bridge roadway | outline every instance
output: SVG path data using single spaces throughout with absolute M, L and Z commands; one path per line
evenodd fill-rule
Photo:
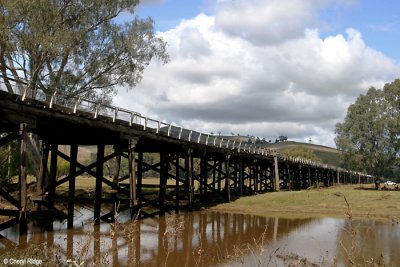
M 20 156 L 19 167 L 19 188 L 17 197 L 0 187 L 0 196 L 13 207 L 0 210 L 0 215 L 7 216 L 12 219 L 0 224 L 0 231 L 19 222 L 21 234 L 25 232 L 28 217 L 39 209 L 50 214 L 56 210 L 55 203 L 61 199 L 63 203 L 67 203 L 67 215 L 68 227 L 72 229 L 74 222 L 74 206 L 76 202 L 88 200 L 94 203 L 94 221 L 98 224 L 101 220 L 110 221 L 114 220 L 115 210 L 105 211 L 105 202 L 120 202 L 119 209 L 130 209 L 132 216 L 144 217 L 162 214 L 171 209 L 192 209 L 205 203 L 227 201 L 244 195 L 283 190 L 298 190 L 321 184 L 328 186 L 338 183 L 363 183 L 368 181 L 369 177 L 363 174 L 299 158 L 288 157 L 259 146 L 203 133 L 148 118 L 138 113 L 116 107 L 79 98 L 66 98 L 59 94 L 44 95 L 39 92 L 23 92 L 19 95 L 0 91 L 0 148 L 17 139 Z M 94 194 L 81 198 L 76 194 L 76 178 L 83 175 L 93 183 Z M 79 147 L 96 145 L 97 149 L 94 162 L 87 164 L 78 160 Z M 38 166 L 36 188 L 33 189 L 27 185 L 27 166 Z M 69 162 L 69 174 L 58 178 L 57 171 L 61 160 Z M 158 173 L 156 184 L 146 185 L 143 178 Z M 59 187 L 68 182 L 68 194 L 62 199 Z M 113 166 L 113 174 L 109 178 L 103 173 L 106 166 Z M 69 153 L 64 153 L 62 148 L 69 147 Z M 128 173 L 122 168 L 128 164 Z

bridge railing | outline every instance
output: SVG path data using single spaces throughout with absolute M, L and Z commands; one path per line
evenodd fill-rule
M 144 116 L 137 112 L 114 106 L 110 104 L 95 101 L 79 97 L 73 97 L 67 96 L 57 91 L 51 95 L 47 95 L 40 90 L 30 90 L 26 89 L 21 94 L 21 101 L 28 101 L 32 100 L 44 103 L 51 109 L 60 108 L 72 114 L 81 113 L 85 113 L 89 116 L 95 119 L 102 118 L 107 118 L 108 122 L 115 123 L 123 122 L 131 126 L 141 126 L 143 130 L 177 139 L 209 146 L 217 147 L 223 149 L 229 149 L 243 153 L 256 154 L 266 156 L 276 156 L 284 160 L 299 163 L 310 165 L 317 167 L 328 168 L 337 170 L 337 167 L 328 165 L 302 158 L 296 158 L 259 146 L 237 140 L 224 138 L 220 136 L 204 133 L 185 128 Z

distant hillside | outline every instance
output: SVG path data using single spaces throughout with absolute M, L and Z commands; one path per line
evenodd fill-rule
M 310 155 L 315 156 L 314 160 L 319 161 L 323 163 L 329 164 L 337 166 L 340 166 L 340 152 L 336 149 L 320 145 L 310 144 L 306 143 L 302 143 L 291 141 L 282 142 L 269 144 L 266 144 L 265 147 L 279 152 L 292 154 L 298 152 L 306 152 Z
M 271 143 L 267 142 L 265 143 L 257 144 L 258 146 L 265 147 L 272 150 L 283 153 L 301 157 L 313 160 L 319 162 L 336 166 L 340 166 L 340 152 L 336 149 L 320 145 L 290 141 L 284 141 L 286 142 Z M 246 136 L 220 136 L 227 139 L 234 140 L 238 142 L 251 142 L 255 144 L 257 138 Z

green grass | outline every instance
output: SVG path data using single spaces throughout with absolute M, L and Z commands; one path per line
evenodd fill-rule
M 362 188 L 354 186 L 338 186 L 326 188 L 298 191 L 280 192 L 267 193 L 254 196 L 244 197 L 240 198 L 233 202 L 219 205 L 213 209 L 240 213 L 253 214 L 263 216 L 293 217 L 297 218 L 328 217 L 346 217 L 350 214 L 355 218 L 392 220 L 398 222 L 400 218 L 400 191 L 389 191 L 373 190 L 373 185 L 369 185 Z M 350 206 L 348 208 L 345 198 L 346 198 Z

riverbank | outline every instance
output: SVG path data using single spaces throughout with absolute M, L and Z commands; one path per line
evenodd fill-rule
M 388 190 L 374 190 L 373 185 L 340 185 L 327 188 L 310 189 L 299 191 L 286 191 L 267 193 L 251 196 L 242 197 L 229 203 L 223 203 L 211 208 L 211 210 L 236 213 L 250 214 L 267 217 L 294 218 L 308 218 L 331 217 L 340 218 L 367 219 L 389 221 L 396 223 L 400 223 L 400 191 Z

